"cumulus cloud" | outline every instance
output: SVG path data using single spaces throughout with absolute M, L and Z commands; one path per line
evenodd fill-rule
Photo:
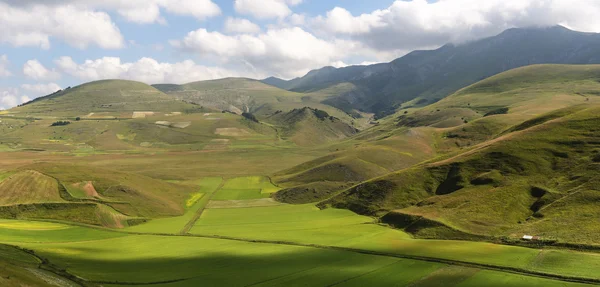
M 162 63 L 150 58 L 142 58 L 135 62 L 122 62 L 120 58 L 116 57 L 105 57 L 94 60 L 87 60 L 82 63 L 77 63 L 71 58 L 66 56 L 58 59 L 55 62 L 59 70 L 84 81 L 89 81 L 105 79 L 126 79 L 144 82 L 149 84 L 166 83 L 171 83 L 180 84 L 194 81 L 207 80 L 227 77 L 242 76 L 239 72 L 231 71 L 223 68 L 198 65 L 194 61 L 190 60 L 174 63 Z
M 225 35 L 219 32 L 210 32 L 205 29 L 200 29 L 189 33 L 184 39 L 170 42 L 177 48 L 203 56 L 211 56 L 225 63 L 242 63 L 264 73 L 287 78 L 303 75 L 312 69 L 330 65 L 338 65 L 341 60 L 353 54 L 368 54 L 372 52 L 365 48 L 359 43 L 346 40 L 335 40 L 327 41 L 316 37 L 312 34 L 300 28 L 288 28 L 270 29 L 266 32 L 258 35 Z
M 60 78 L 60 73 L 54 70 L 50 70 L 41 64 L 37 59 L 33 59 L 26 62 L 23 67 L 23 74 L 27 77 L 36 80 L 44 81 L 55 80 Z
M 70 45 L 82 49 L 95 45 L 105 49 L 115 49 L 123 47 L 125 42 L 119 29 L 106 11 L 113 11 L 128 21 L 142 24 L 153 23 L 164 23 L 165 19 L 161 15 L 161 9 L 172 14 L 190 16 L 203 20 L 209 17 L 220 15 L 221 11 L 218 5 L 210 0 L 0 0 L 0 43 L 7 43 L 17 47 L 34 46 L 49 50 L 52 38 L 64 41 Z
M 244 33 L 251 34 L 260 32 L 261 28 L 256 24 L 246 19 L 228 17 L 225 22 L 224 26 L 224 30 L 229 33 Z
M 600 12 L 600 1 L 576 0 L 485 0 L 441 0 L 431 3 L 424 0 L 413 0 L 409 1 L 395 1 L 389 8 L 355 16 L 342 7 L 334 8 L 325 15 L 311 19 L 314 28 L 330 35 L 343 35 L 362 42 L 378 50 L 411 49 L 434 47 L 450 42 L 458 43 L 494 35 L 508 28 L 516 27 L 562 25 L 579 30 L 593 32 L 600 32 L 600 18 L 596 17 Z
M 114 11 L 129 21 L 143 24 L 165 21 L 161 15 L 161 8 L 170 13 L 178 15 L 191 16 L 201 20 L 215 16 L 220 15 L 221 11 L 218 5 L 210 0 L 0 0 L 0 1 L 14 6 L 29 7 L 38 5 L 51 6 L 58 6 L 73 5 L 85 9 L 102 9 Z
M 7 77 L 12 75 L 12 74 L 8 69 L 9 62 L 8 59 L 7 55 L 0 55 L 0 77 Z
M 18 88 L 14 88 L 0 88 L 0 110 L 3 110 L 11 108 L 23 103 L 27 102 L 31 100 L 27 95 L 22 95 L 20 90 Z
M 283 18 L 288 16 L 293 13 L 289 6 L 294 6 L 302 3 L 302 0 L 235 0 L 234 7 L 237 12 L 244 15 L 250 15 L 256 18 L 260 19 Z
M 0 2 L 0 43 L 8 43 L 14 46 L 36 46 L 45 49 L 50 48 L 50 38 L 60 39 L 75 47 L 83 49 L 91 45 L 95 45 L 107 49 L 113 49 L 122 47 L 124 43 L 122 35 L 107 13 L 88 10 L 70 5 L 57 6 L 35 5 L 25 7 L 19 6 L 12 6 L 4 2 Z
M 61 90 L 61 88 L 58 84 L 54 83 L 49 83 L 47 84 L 25 84 L 21 85 L 21 88 L 26 91 L 33 95 L 35 97 L 37 97 L 50 94 L 55 92 L 59 90 Z

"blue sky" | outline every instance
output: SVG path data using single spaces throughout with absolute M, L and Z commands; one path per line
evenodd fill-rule
M 436 1 L 414 0 L 110 0 L 0 0 L 0 110 L 59 89 L 98 79 L 117 78 L 141 81 L 151 84 L 168 82 L 179 83 L 233 76 L 260 78 L 275 76 L 288 79 L 304 75 L 310 70 L 328 66 L 341 67 L 351 65 L 390 61 L 415 49 L 434 49 L 449 42 L 460 43 L 494 35 L 511 27 L 562 25 L 582 31 L 599 32 L 600 22 L 596 16 L 600 11 L 600 1 L 574 0 L 442 0 Z

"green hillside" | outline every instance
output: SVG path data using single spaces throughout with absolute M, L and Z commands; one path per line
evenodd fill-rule
M 97 117 L 108 116 L 126 118 L 131 118 L 134 112 L 182 112 L 196 107 L 175 100 L 151 86 L 138 82 L 119 80 L 104 80 L 88 83 L 61 91 L 45 97 L 38 98 L 17 108 L 11 109 L 9 113 L 19 116 L 63 116 L 76 117 L 93 116 Z
M 194 82 L 182 85 L 153 85 L 158 89 L 181 100 L 195 103 L 199 105 L 219 110 L 225 110 L 240 114 L 244 112 L 250 112 L 262 118 L 271 115 L 275 112 L 280 111 L 288 112 L 294 109 L 300 109 L 307 106 L 313 108 L 324 110 L 330 114 L 350 124 L 355 120 L 350 115 L 338 109 L 323 103 L 330 95 L 326 93 L 303 94 L 288 91 L 254 80 L 243 78 L 228 78 L 224 79 Z
M 592 237 L 600 231 L 595 224 L 576 224 L 598 215 L 593 207 L 598 192 L 595 186 L 596 153 L 598 148 L 594 127 L 600 119 L 597 92 L 600 88 L 600 66 L 533 66 L 506 72 L 464 89 L 436 104 L 398 116 L 394 120 L 395 125 L 415 128 L 424 125 L 434 128 L 443 137 L 438 149 L 440 156 L 418 165 L 369 180 L 343 192 L 321 204 L 349 208 L 360 213 L 383 216 L 384 221 L 423 237 L 466 238 L 473 236 L 517 239 L 524 234 L 536 234 L 553 241 L 586 244 L 598 244 Z

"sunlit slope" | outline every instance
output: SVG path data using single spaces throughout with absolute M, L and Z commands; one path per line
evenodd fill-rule
M 360 133 L 345 144 L 336 145 L 336 150 L 331 155 L 277 174 L 275 179 L 287 187 L 300 187 L 293 190 L 293 194 L 311 193 L 310 198 L 314 201 L 314 193 L 320 198 L 340 190 L 344 183 L 350 184 L 409 167 L 419 162 L 446 154 L 458 154 L 474 145 L 491 140 L 505 133 L 512 127 L 551 111 L 563 108 L 596 103 L 600 100 L 596 95 L 600 88 L 600 66 L 537 65 L 509 71 L 463 89 L 455 94 L 435 104 L 422 108 L 401 110 L 396 114 L 380 121 L 378 125 Z M 327 186 L 315 186 L 320 182 L 329 182 Z M 279 199 L 286 201 L 292 200 L 287 196 Z M 340 182 L 333 188 L 331 182 Z M 355 155 L 362 152 L 362 156 Z M 288 192 L 284 190 L 280 195 Z
M 574 105 L 595 103 L 599 101 L 600 87 L 600 65 L 534 65 L 512 70 L 492 77 L 467 87 L 448 97 L 436 103 L 413 112 L 409 109 L 407 113 L 401 112 L 397 119 L 399 125 L 410 126 L 430 126 L 444 128 L 460 126 L 467 122 L 498 115 L 508 115 L 496 120 L 506 126 L 512 125 L 554 110 Z
M 459 154 L 374 179 L 351 188 L 323 204 L 349 208 L 363 214 L 383 215 L 390 210 L 395 210 L 396 214 L 384 217 L 388 222 L 426 237 L 455 237 L 462 232 L 484 236 L 508 236 L 517 237 L 527 234 L 539 235 L 549 240 L 590 244 L 598 244 L 596 235 L 600 233 L 600 226 L 590 219 L 600 216 L 596 204 L 600 195 L 598 188 L 599 135 L 597 127 L 600 123 L 600 106 L 595 105 L 588 107 L 579 107 L 556 111 L 515 126 L 502 136 L 475 146 Z
M 131 118 L 133 112 L 181 112 L 187 109 L 194 109 L 193 105 L 174 100 L 173 98 L 150 86 L 139 82 L 120 80 L 103 80 L 85 84 L 58 92 L 54 94 L 36 99 L 24 106 L 11 109 L 10 113 L 22 116 L 28 115 L 45 116 L 85 116 L 91 113 L 108 113 L 112 116 Z

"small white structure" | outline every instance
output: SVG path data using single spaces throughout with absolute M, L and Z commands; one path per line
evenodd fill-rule
M 540 238 L 538 236 L 525 235 L 521 238 L 524 240 L 529 241 L 538 241 Z

